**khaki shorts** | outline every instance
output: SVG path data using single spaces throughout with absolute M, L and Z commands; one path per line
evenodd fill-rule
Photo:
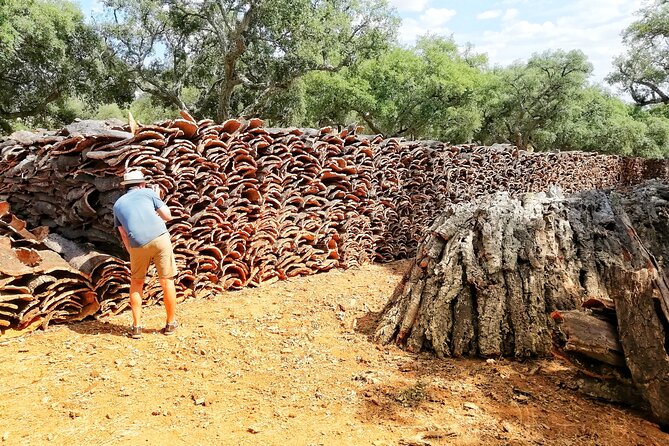
M 131 279 L 144 279 L 152 260 L 155 263 L 159 278 L 162 279 L 172 278 L 176 275 L 177 269 L 169 233 L 164 233 L 150 242 L 138 248 L 130 248 Z

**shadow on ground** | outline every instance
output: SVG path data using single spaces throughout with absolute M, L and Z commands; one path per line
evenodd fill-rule
M 129 329 L 129 325 L 122 325 L 107 321 L 93 320 L 88 320 L 83 322 L 68 324 L 66 328 L 83 335 L 100 335 L 107 334 L 124 337 L 128 337 Z M 148 328 L 143 328 L 143 334 L 150 334 L 159 333 L 160 329 Z

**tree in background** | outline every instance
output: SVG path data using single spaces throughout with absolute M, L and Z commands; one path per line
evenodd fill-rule
M 310 124 L 342 124 L 351 120 L 357 121 L 371 133 L 379 133 L 391 136 L 404 136 L 412 139 L 429 138 L 460 142 L 469 141 L 481 125 L 481 113 L 479 105 L 482 101 L 481 95 L 486 78 L 482 70 L 486 62 L 485 57 L 470 54 L 468 50 L 460 51 L 452 39 L 432 36 L 427 36 L 419 39 L 414 48 L 395 48 L 374 59 L 368 59 L 338 74 L 320 73 L 307 78 L 307 113 Z
M 642 106 L 664 103 L 669 105 L 669 0 L 655 0 L 653 3 L 639 11 L 640 19 L 632 23 L 625 31 L 623 35 L 623 40 L 627 50 L 625 54 L 617 58 L 614 62 L 615 70 L 608 78 L 610 83 L 619 85 L 623 90 L 629 93 L 637 105 Z
M 633 107 L 627 104 L 598 87 L 586 87 L 578 99 L 566 104 L 565 115 L 569 118 L 560 121 L 558 126 L 551 129 L 555 135 L 554 147 L 563 150 L 572 150 L 593 151 L 610 154 L 631 155 L 638 155 L 643 147 L 647 128 L 644 123 L 635 119 L 632 115 Z
M 485 56 L 459 46 L 450 38 L 425 35 L 412 47 L 398 46 L 394 39 L 399 22 L 384 0 L 104 0 L 109 12 L 95 28 L 86 25 L 77 6 L 66 0 L 0 0 L 0 131 L 9 132 L 12 126 L 59 126 L 78 118 L 127 118 L 129 111 L 142 122 L 160 121 L 176 116 L 181 108 L 203 118 L 261 117 L 272 126 L 313 126 L 361 124 L 366 132 L 415 139 L 435 139 L 456 144 L 474 141 L 485 144 L 507 142 L 528 150 L 583 150 L 656 157 L 669 156 L 669 107 L 667 103 L 669 1 L 654 1 L 624 33 L 628 52 L 617 60 L 617 72 L 610 76 L 634 96 L 636 108 L 587 83 L 592 68 L 582 51 L 551 51 L 532 56 L 527 62 L 490 70 Z
M 547 150 L 553 148 L 557 138 L 558 129 L 570 118 L 569 113 L 571 104 L 580 100 L 585 90 L 592 67 L 583 53 L 577 50 L 567 52 L 559 50 L 545 52 L 531 57 L 526 64 L 519 63 L 494 71 L 495 80 L 491 83 L 485 95 L 488 99 L 484 109 L 483 126 L 478 136 L 483 143 L 506 142 L 511 143 L 522 149 Z
M 139 89 L 172 106 L 185 109 L 202 116 L 214 116 L 218 121 L 233 116 L 263 115 L 272 110 L 281 111 L 276 102 L 293 99 L 284 94 L 306 73 L 317 71 L 335 72 L 360 60 L 381 52 L 393 38 L 398 22 L 384 1 L 354 0 L 105 0 L 112 12 L 100 26 L 115 54 L 127 65 L 127 75 Z M 197 89 L 198 95 L 193 103 L 184 102 L 183 90 L 188 87 Z
M 11 131 L 12 123 L 20 119 L 30 125 L 48 124 L 50 119 L 57 121 L 61 112 L 65 120 L 71 116 L 66 111 L 70 99 L 77 95 L 89 105 L 111 100 L 120 102 L 132 100 L 132 90 L 123 78 L 117 77 L 106 68 L 105 60 L 108 56 L 102 41 L 91 27 L 87 26 L 79 9 L 72 2 L 56 0 L 12 0 L 0 2 L 0 94 L 0 128 L 5 132 Z

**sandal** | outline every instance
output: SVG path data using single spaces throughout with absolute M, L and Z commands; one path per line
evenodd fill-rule
M 167 323 L 163 329 L 162 328 L 161 333 L 167 336 L 172 335 L 173 335 L 179 325 L 177 321 L 175 321 L 171 323 Z
M 130 330 L 129 335 L 132 339 L 139 339 L 142 337 L 142 333 L 143 327 L 141 326 L 131 326 Z

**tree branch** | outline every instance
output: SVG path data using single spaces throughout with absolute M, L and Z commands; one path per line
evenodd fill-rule
M 4 119 L 14 119 L 27 117 L 32 116 L 44 111 L 49 104 L 57 100 L 62 96 L 62 92 L 60 89 L 56 89 L 51 93 L 41 102 L 33 107 L 12 112 L 0 109 L 0 116 Z
M 357 108 L 353 108 L 353 110 L 357 112 L 367 124 L 374 133 L 379 134 L 384 134 L 384 133 L 381 129 L 376 126 L 372 120 L 371 114 L 369 112 L 365 112 Z
M 663 103 L 665 104 L 669 103 L 669 96 L 666 94 L 656 85 L 647 81 L 639 80 L 632 81 L 633 82 L 646 87 L 651 90 L 652 93 L 657 96 L 657 99 L 646 100 L 645 103 L 638 105 L 646 105 Z

